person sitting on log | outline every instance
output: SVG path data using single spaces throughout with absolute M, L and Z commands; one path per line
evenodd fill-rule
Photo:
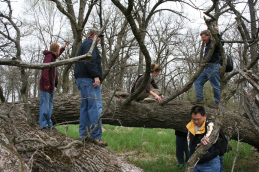
M 139 101 L 144 100 L 144 102 L 156 102 L 157 99 L 159 103 L 163 98 L 164 100 L 164 96 L 161 93 L 161 92 L 155 82 L 154 78 L 157 77 L 161 70 L 161 67 L 157 64 L 153 64 L 155 63 L 151 64 L 151 70 L 150 77 L 147 83 L 146 88 L 146 89 L 142 91 L 142 92 L 136 99 L 136 101 Z M 145 75 L 142 75 L 136 82 L 134 91 L 135 90 L 137 90 L 140 86 L 141 85 Z M 152 85 L 154 89 L 151 89 L 151 85 Z

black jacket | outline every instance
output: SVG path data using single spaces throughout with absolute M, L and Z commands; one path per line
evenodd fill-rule
M 176 136 L 185 137 L 186 138 L 187 137 L 187 133 L 186 132 L 178 131 L 180 130 L 175 130 L 175 134 Z
M 218 46 L 216 45 L 212 56 L 209 62 L 207 63 L 219 63 L 221 59 L 221 52 Z M 211 39 L 207 45 L 206 43 L 205 52 L 203 58 L 204 59 L 208 53 L 210 47 L 211 41 Z M 221 41 L 222 39 L 221 37 L 218 33 L 218 37 Z M 221 44 L 224 45 L 224 43 Z
M 92 78 L 99 77 L 100 80 L 102 80 L 102 73 L 101 58 L 100 54 L 96 46 L 95 46 L 92 52 L 92 58 L 90 62 L 80 62 L 75 64 L 74 71 L 74 75 L 76 79 L 79 78 Z M 78 52 L 77 56 L 83 55 L 87 53 L 89 50 L 93 41 L 90 39 L 85 39 L 81 45 Z
M 197 144 L 201 143 L 201 140 L 205 135 L 209 137 L 209 136 L 213 129 L 214 124 L 213 123 L 206 120 L 196 134 L 193 134 L 195 130 L 195 128 L 192 128 L 196 125 L 191 121 L 188 125 L 187 123 L 188 135 L 188 137 L 187 137 L 190 154 L 191 157 L 196 150 Z M 219 155 L 219 149 L 214 145 L 212 145 L 209 149 L 207 153 L 199 160 L 198 164 L 201 164 L 207 162 L 211 160 Z

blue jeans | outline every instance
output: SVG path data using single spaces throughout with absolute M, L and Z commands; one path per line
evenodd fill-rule
M 220 77 L 219 68 L 219 64 L 215 63 L 217 64 L 210 64 L 204 68 L 203 72 L 202 72 L 196 80 L 194 84 L 195 88 L 196 98 L 196 100 L 204 99 L 203 92 L 203 88 L 205 83 L 209 80 L 213 88 L 215 103 L 217 105 L 218 105 L 220 96 Z
M 88 130 L 89 133 L 97 124 L 98 126 L 98 120 L 102 113 L 102 100 L 101 90 L 100 86 L 96 87 L 93 86 L 94 80 L 95 79 L 89 78 L 77 78 L 76 82 L 79 90 L 81 90 L 81 97 L 82 99 L 80 111 L 79 134 L 79 137 L 83 137 L 87 136 L 86 126 Z M 101 123 L 102 125 L 102 121 L 100 118 L 100 125 L 95 129 L 91 135 L 92 139 L 101 139 L 102 133 L 102 128 Z
M 187 142 L 187 137 L 183 137 L 179 136 L 176 135 L 176 156 L 178 160 L 178 166 L 183 165 L 184 165 L 184 152 L 185 152 L 186 160 L 185 162 L 187 162 L 189 158 L 189 152 Z
M 218 155 L 217 157 L 216 157 L 213 159 L 209 161 L 202 164 L 197 164 L 195 167 L 194 172 L 220 172 L 220 160 Z
M 220 171 L 223 171 L 224 169 L 224 165 L 223 156 L 219 156 L 220 160 Z
M 51 93 L 44 91 L 40 90 L 40 113 L 39 120 L 40 128 L 47 127 L 47 126 L 52 127 L 53 125 L 51 118 L 53 107 L 53 103 L 54 91 Z

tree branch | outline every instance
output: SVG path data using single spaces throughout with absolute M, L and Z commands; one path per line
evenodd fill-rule
M 32 69 L 43 69 L 53 67 L 60 66 L 73 63 L 86 61 L 87 62 L 91 61 L 92 55 L 91 51 L 90 53 L 89 51 L 87 54 L 75 57 L 68 59 L 58 61 L 49 63 L 34 63 L 34 64 L 23 62 L 24 61 L 13 59 L 15 60 L 9 59 L 0 59 L 0 65 L 15 66 Z
M 201 73 L 212 56 L 215 48 L 215 43 L 212 39 L 211 43 L 210 48 L 207 55 L 206 56 L 201 65 L 197 71 L 185 85 L 181 88 L 173 92 L 173 94 L 168 98 L 159 103 L 159 104 L 163 106 L 164 105 L 178 96 L 187 91 L 192 87 L 192 85 Z

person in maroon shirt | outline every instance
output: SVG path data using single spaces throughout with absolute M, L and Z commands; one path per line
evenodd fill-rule
M 58 83 L 58 76 L 57 69 L 56 67 L 52 67 L 50 68 L 46 68 L 42 70 L 42 72 L 40 80 L 40 113 L 39 120 L 40 128 L 44 130 L 49 130 L 52 128 L 53 124 L 51 120 L 52 111 L 53 107 L 54 87 L 57 87 Z M 60 50 L 60 46 L 56 43 L 52 43 L 50 46 L 50 51 L 46 50 L 43 53 L 45 56 L 43 63 L 46 63 L 55 62 L 56 60 L 59 56 L 65 49 L 68 43 L 66 42 Z

